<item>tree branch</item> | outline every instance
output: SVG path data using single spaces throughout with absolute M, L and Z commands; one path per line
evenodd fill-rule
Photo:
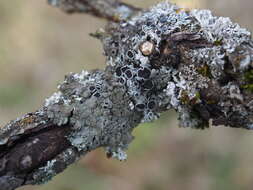
M 38 184 L 45 183 L 83 155 L 99 147 L 104 147 L 108 157 L 114 157 L 120 160 L 126 159 L 125 151 L 133 138 L 131 134 L 133 129 L 141 122 L 148 122 L 158 118 L 160 113 L 173 108 L 179 113 L 180 126 L 201 129 L 208 128 L 209 124 L 248 129 L 253 129 L 253 44 L 250 33 L 246 30 L 233 23 L 227 18 L 212 16 L 210 11 L 200 10 L 184 11 L 174 5 L 167 3 L 162 3 L 139 15 L 117 23 L 110 23 L 107 27 L 105 33 L 98 36 L 104 46 L 104 50 L 107 60 L 107 66 L 104 71 L 96 70 L 90 72 L 72 73 L 68 75 L 58 89 L 37 112 L 28 114 L 21 118 L 11 122 L 0 130 L 0 189 L 11 190 L 26 184 Z M 65 10 L 81 10 L 75 7 L 81 2 L 88 7 L 99 1 L 73 1 L 53 1 L 56 6 L 62 7 L 61 2 L 66 2 L 70 8 L 63 8 Z M 99 8 L 102 17 L 111 18 Z M 94 12 L 81 9 L 89 13 L 94 14 Z
M 121 2 L 117 0 L 48 0 L 49 4 L 59 8 L 64 11 L 68 13 L 86 13 L 99 17 L 104 18 L 110 21 L 118 22 L 121 20 L 125 20 L 131 17 L 140 11 L 141 9 L 138 8 Z

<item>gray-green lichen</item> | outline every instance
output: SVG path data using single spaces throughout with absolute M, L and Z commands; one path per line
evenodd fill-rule
M 208 126 L 208 120 L 219 115 L 209 113 L 228 108 L 229 112 L 222 111 L 223 118 L 235 120 L 244 118 L 245 105 L 241 104 L 237 109 L 243 111 L 238 115 L 234 110 L 223 105 L 221 101 L 217 98 L 219 91 L 215 92 L 209 93 L 210 99 L 204 101 L 202 97 L 203 92 L 215 87 L 219 89 L 232 106 L 232 102 L 235 97 L 239 98 L 243 96 L 241 91 L 236 88 L 240 85 L 239 78 L 236 83 L 237 87 L 233 84 L 231 87 L 229 81 L 231 77 L 228 73 L 242 73 L 252 68 L 252 49 L 251 36 L 250 32 L 236 24 L 231 22 L 229 18 L 219 17 L 213 16 L 209 10 L 202 10 L 182 11 L 179 7 L 169 3 L 161 3 L 147 11 L 127 21 L 108 29 L 109 36 L 104 37 L 103 41 L 105 54 L 107 57 L 107 63 L 114 68 L 115 76 L 120 82 L 128 87 L 128 92 L 134 101 L 135 107 L 142 111 L 144 116 L 142 121 L 150 121 L 157 118 L 161 110 L 172 108 L 176 109 L 179 113 L 180 125 L 184 127 L 204 128 Z M 252 120 L 252 110 L 251 110 L 246 123 L 237 127 L 246 127 Z M 238 94 L 228 95 L 224 90 L 228 88 L 231 92 L 237 89 Z M 152 103 L 157 108 L 148 109 L 148 104 L 150 99 L 152 99 Z M 217 118 L 216 123 L 223 122 L 221 118 Z M 224 125 L 230 125 L 231 122 L 229 122 Z M 248 88 L 248 84 L 243 86 Z
M 198 21 L 200 24 L 202 29 L 201 30 L 209 41 L 213 42 L 217 42 L 219 41 L 222 45 L 226 52 L 231 53 L 235 51 L 235 49 L 243 43 L 248 43 L 251 39 L 251 33 L 247 30 L 245 28 L 241 28 L 237 23 L 233 23 L 229 18 L 223 17 L 219 17 L 213 16 L 210 10 L 192 10 L 191 13 Z M 250 65 L 247 64 L 242 66 L 242 69 L 246 68 Z
M 188 12 L 182 11 L 176 6 L 168 3 L 162 3 L 131 19 L 107 28 L 107 35 L 101 36 L 108 65 L 105 71 L 96 71 L 76 73 L 72 73 L 65 77 L 64 81 L 59 87 L 59 91 L 47 99 L 44 106 L 48 117 L 59 126 L 67 124 L 72 125 L 72 131 L 67 137 L 73 147 L 76 147 L 79 152 L 85 153 L 99 147 L 104 147 L 108 155 L 124 161 L 127 157 L 124 151 L 133 138 L 130 132 L 141 122 L 148 122 L 158 118 L 161 112 L 173 108 L 179 112 L 179 125 L 183 127 L 204 128 L 209 127 L 209 120 L 213 120 L 214 124 L 230 125 L 234 122 L 238 126 L 232 125 L 234 127 L 252 128 L 252 109 L 244 104 L 245 99 L 238 81 L 229 81 L 227 72 L 244 72 L 251 68 L 252 56 L 250 47 L 247 43 L 251 37 L 249 32 L 226 18 L 212 16 L 209 11 L 192 10 Z M 42 170 L 46 172 L 49 177 L 53 175 L 53 171 L 49 168 L 55 164 L 52 159 Z M 240 62 L 234 58 L 236 54 L 241 54 Z M 247 51 L 237 51 L 239 47 L 245 47 Z M 242 118 L 244 122 L 239 122 Z
M 70 73 L 58 87 L 58 91 L 46 100 L 43 108 L 32 114 L 28 114 L 12 122 L 4 128 L 0 129 L 0 145 L 5 148 L 10 146 L 23 135 L 42 127 L 47 123 L 46 127 L 70 127 L 64 134 L 64 141 L 66 135 L 68 148 L 38 168 L 31 171 L 25 176 L 26 184 L 38 184 L 45 183 L 72 163 L 82 155 L 99 147 L 103 147 L 108 156 L 123 160 L 127 158 L 125 151 L 129 144 L 133 140 L 132 131 L 140 122 L 149 122 L 158 118 L 160 113 L 172 108 L 179 112 L 179 125 L 183 127 L 189 127 L 201 129 L 207 128 L 210 124 L 253 129 L 253 45 L 250 32 L 224 17 L 214 17 L 209 10 L 200 10 L 184 11 L 175 5 L 168 3 L 161 3 L 144 12 L 128 20 L 132 13 L 136 13 L 136 9 L 125 4 L 118 4 L 116 0 L 97 1 L 82 1 L 50 0 L 51 4 L 60 7 L 68 12 L 75 11 L 96 13 L 95 15 L 107 18 L 120 23 L 110 23 L 102 35 L 97 35 L 103 42 L 107 65 L 105 71 L 95 70 L 90 72 Z M 22 178 L 14 178 L 8 175 L 0 177 L 0 183 L 4 185 L 7 179 L 16 186 L 23 184 Z M 109 8 L 103 12 L 94 11 L 103 9 L 95 2 L 108 3 L 116 3 L 116 12 L 111 12 Z M 29 155 L 20 161 L 25 165 L 31 161 Z M 121 11 L 121 15 L 116 14 Z
M 131 134 L 134 127 L 140 122 L 141 116 L 140 114 L 136 114 L 132 111 L 131 106 L 132 101 L 130 98 L 126 88 L 114 78 L 111 75 L 109 69 L 107 73 L 100 71 L 94 71 L 89 73 L 84 71 L 79 74 L 71 74 L 66 76 L 65 80 L 59 87 L 59 92 L 56 93 L 46 101 L 45 105 L 49 118 L 58 125 L 69 123 L 72 127 L 73 132 L 69 134 L 68 138 L 72 145 L 76 147 L 81 152 L 87 152 L 98 147 L 106 147 L 107 151 L 117 154 L 120 150 L 125 150 L 133 138 Z
M 31 181 L 26 181 L 27 184 L 43 184 L 51 180 L 54 176 L 62 171 L 69 165 L 75 161 L 79 158 L 79 154 L 73 148 L 69 148 L 63 152 L 54 158 L 54 159 L 47 161 L 46 165 L 39 168 L 30 174 L 29 179 Z

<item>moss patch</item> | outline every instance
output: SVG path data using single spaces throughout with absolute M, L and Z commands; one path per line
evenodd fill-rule
M 206 65 L 200 66 L 201 67 L 197 68 L 197 72 L 203 76 L 209 78 L 213 77 L 212 76 L 209 66 L 205 64 Z
M 253 69 L 248 70 L 250 71 L 245 72 L 244 76 L 245 84 L 240 87 L 244 89 L 245 89 L 251 92 L 253 92 Z

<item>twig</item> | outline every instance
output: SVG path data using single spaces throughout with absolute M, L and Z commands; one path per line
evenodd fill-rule
M 121 20 L 125 20 L 131 17 L 135 14 L 142 10 L 141 9 L 125 3 L 123 3 L 117 0 L 48 0 L 49 4 L 55 6 L 68 13 L 86 13 L 99 17 L 104 18 L 111 21 L 118 22 Z
M 210 11 L 204 10 L 185 11 L 170 3 L 162 3 L 139 15 L 117 23 L 110 23 L 103 34 L 99 36 L 103 44 L 108 66 L 104 71 L 97 70 L 89 72 L 72 73 L 67 76 L 56 92 L 50 98 L 46 99 L 44 106 L 36 112 L 28 114 L 21 118 L 11 122 L 0 130 L 1 143 L 0 148 L 0 190 L 11 190 L 26 184 L 39 184 L 44 183 L 63 170 L 81 156 L 99 147 L 104 147 L 108 157 L 114 157 L 120 160 L 126 159 L 125 151 L 133 138 L 131 132 L 139 123 L 151 121 L 159 117 L 159 113 L 172 108 L 179 112 L 179 126 L 201 129 L 207 128 L 211 122 L 215 125 L 222 125 L 247 129 L 253 129 L 253 43 L 249 32 L 233 23 L 227 18 L 212 16 Z M 69 12 L 79 10 L 104 17 L 111 18 L 100 6 L 98 15 L 87 7 L 97 7 L 90 2 L 98 2 L 102 1 L 60 1 L 54 1 L 55 5 Z M 115 12 L 120 12 L 117 7 Z M 81 2 L 83 6 L 78 7 Z M 113 2 L 109 0 L 105 3 Z

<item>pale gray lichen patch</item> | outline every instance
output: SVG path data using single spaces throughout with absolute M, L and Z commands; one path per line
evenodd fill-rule
M 55 157 L 54 159 L 47 161 L 47 163 L 46 164 L 30 174 L 29 179 L 30 180 L 25 183 L 30 184 L 32 181 L 32 184 L 43 184 L 47 182 L 52 179 L 55 175 L 62 171 L 69 165 L 78 159 L 79 157 L 78 153 L 72 148 L 68 148 L 60 154 Z
M 46 107 L 50 105 L 51 104 L 55 104 L 59 103 L 59 102 L 62 98 L 62 93 L 61 92 L 57 92 L 55 93 L 51 96 L 45 100 L 45 105 Z
M 241 72 L 248 69 L 252 62 L 252 49 L 249 43 L 251 36 L 249 32 L 238 25 L 233 23 L 227 18 L 213 16 L 210 11 L 204 10 L 181 11 L 177 6 L 169 3 L 161 3 L 147 11 L 127 21 L 107 30 L 108 35 L 103 40 L 105 54 L 107 57 L 107 63 L 114 68 L 114 74 L 118 82 L 127 87 L 127 92 L 133 101 L 135 108 L 133 111 L 141 112 L 143 116 L 142 121 L 151 121 L 157 118 L 160 111 L 168 109 L 172 107 L 178 111 L 180 115 L 181 125 L 197 128 L 203 128 L 208 126 L 208 120 L 213 117 L 217 118 L 216 123 L 223 122 L 221 118 L 211 112 L 217 112 L 221 105 L 212 105 L 219 102 L 219 98 L 211 93 L 204 98 L 211 98 L 204 101 L 202 99 L 203 93 L 215 84 L 218 90 L 223 90 L 228 87 L 232 93 L 234 90 L 227 84 L 231 77 L 228 73 L 232 73 L 238 70 Z M 148 104 L 152 99 L 152 105 L 157 105 L 149 109 Z
M 168 107 L 168 109 L 172 108 L 170 107 L 177 108 L 180 102 L 180 100 L 179 100 L 177 95 L 176 84 L 173 82 L 168 82 L 167 88 L 164 90 L 169 98 L 170 99 L 170 103 Z
M 251 41 L 251 33 L 247 29 L 240 27 L 237 23 L 233 23 L 229 18 L 223 17 L 217 17 L 212 15 L 211 11 L 207 10 L 192 10 L 191 13 L 199 22 L 201 26 L 203 34 L 206 36 L 206 39 L 218 46 L 220 46 L 229 57 L 235 54 L 236 58 L 233 60 L 231 60 L 235 70 L 239 69 L 239 71 L 244 71 L 249 68 L 253 60 L 252 53 L 252 45 L 248 43 Z M 238 57 L 241 57 L 240 63 L 235 64 L 237 61 Z M 238 46 L 241 49 L 241 50 L 238 50 Z M 245 51 L 240 51 L 243 49 Z
M 212 16 L 210 12 L 198 10 L 188 11 L 182 11 L 175 5 L 168 3 L 161 3 L 147 11 L 140 14 L 127 21 L 123 21 L 108 28 L 102 39 L 108 66 L 105 72 L 99 71 L 72 73 L 66 77 L 64 82 L 59 87 L 59 91 L 46 101 L 45 106 L 48 116 L 55 124 L 60 125 L 68 124 L 72 127 L 72 131 L 67 137 L 72 146 L 76 147 L 78 151 L 85 153 L 98 147 L 106 147 L 106 151 L 111 153 L 113 157 L 123 160 L 126 156 L 124 152 L 133 138 L 131 131 L 141 122 L 149 122 L 158 118 L 160 112 L 173 108 L 179 112 L 179 122 L 182 127 L 203 128 L 208 127 L 209 119 L 215 118 L 214 122 L 218 123 L 223 120 L 219 117 L 231 117 L 231 121 L 247 117 L 244 113 L 246 108 L 242 105 L 233 107 L 233 101 L 243 101 L 240 88 L 237 84 L 230 85 L 227 81 L 227 68 L 231 61 L 236 60 L 236 55 L 240 54 L 240 46 L 248 41 L 250 37 L 249 32 L 232 23 L 229 19 Z M 233 71 L 238 69 L 244 70 L 248 68 L 252 61 L 251 50 L 248 46 L 243 47 L 249 52 L 240 56 L 239 66 L 232 63 Z M 211 93 L 207 96 L 212 98 L 203 100 L 203 93 L 214 84 L 218 85 L 220 92 L 227 100 L 220 99 Z M 225 108 L 221 113 L 219 108 Z M 241 111 L 240 116 L 235 115 Z
M 180 125 L 186 127 L 196 127 L 206 124 L 199 112 L 206 111 L 206 120 L 213 116 L 209 111 L 218 109 L 212 100 L 203 101 L 200 92 L 210 88 L 210 83 L 219 85 L 222 94 L 226 100 L 218 99 L 215 103 L 223 109 L 224 117 L 238 113 L 237 119 L 245 118 L 245 105 L 233 106 L 233 101 L 243 101 L 243 93 L 238 84 L 228 83 L 226 77 L 229 63 L 233 66 L 233 71 L 243 71 L 248 69 L 252 63 L 252 45 L 246 43 L 252 39 L 248 31 L 233 23 L 227 18 L 213 16 L 210 11 L 204 10 L 181 11 L 177 6 L 169 3 L 161 3 L 127 21 L 123 21 L 107 30 L 108 35 L 103 36 L 104 49 L 108 65 L 106 72 L 99 71 L 72 73 L 66 77 L 64 81 L 59 87 L 59 91 L 46 99 L 43 111 L 52 122 L 59 126 L 68 124 L 72 127 L 72 131 L 67 137 L 73 146 L 84 153 L 100 146 L 108 147 L 111 152 L 117 152 L 121 150 L 125 150 L 133 138 L 131 134 L 132 130 L 140 122 L 148 122 L 158 118 L 160 112 L 172 108 L 176 109 L 179 113 Z M 9 136 L 21 134 L 24 130 L 22 128 L 17 131 L 11 132 Z M 129 12 L 123 5 L 120 9 Z M 8 138 L 2 140 L 2 144 L 7 142 Z M 182 45 L 180 40 L 188 42 Z M 143 49 L 143 44 L 149 45 L 147 47 Z M 191 38 L 187 39 L 191 34 L 195 34 Z M 10 131 L 7 126 L 4 130 Z M 195 39 L 198 43 L 194 44 Z
M 213 42 L 221 42 L 223 47 L 227 52 L 232 53 L 235 49 L 238 46 L 245 42 L 247 42 L 251 40 L 251 33 L 247 30 L 245 28 L 241 28 L 237 23 L 233 23 L 229 18 L 225 17 L 219 17 L 213 16 L 210 10 L 196 10 L 196 9 L 191 11 L 191 13 L 199 22 L 201 26 L 203 33 L 206 35 L 207 39 Z
M 225 53 L 221 47 L 209 47 L 207 48 L 203 48 L 192 50 L 189 51 L 185 54 L 188 59 L 191 59 L 193 63 L 194 63 L 200 67 L 204 65 L 206 65 L 209 67 L 211 76 L 206 76 L 208 77 L 218 78 L 224 75 L 224 71 L 225 59 L 224 61 Z
M 56 174 L 56 171 L 55 173 L 54 168 L 56 161 L 54 158 L 53 160 L 47 161 L 46 166 L 39 168 L 36 173 L 33 174 L 33 178 L 36 179 L 36 184 L 43 184 L 51 180 Z
M 164 40 L 163 35 L 168 35 L 181 28 L 189 26 L 192 21 L 186 13 L 175 13 L 178 8 L 174 5 L 165 3 L 164 4 L 160 4 L 152 9 L 137 16 L 126 22 L 122 22 L 116 32 L 113 29 L 113 33 L 108 37 L 103 40 L 105 53 L 107 57 L 107 63 L 115 67 L 115 76 L 118 80 L 121 83 L 127 87 L 128 93 L 134 101 L 135 110 L 143 114 L 142 122 L 148 122 L 158 118 L 159 115 L 157 105 L 167 107 L 168 103 L 163 103 L 157 98 L 150 98 L 153 96 L 159 91 L 163 91 L 166 87 L 168 82 L 171 78 L 172 67 L 162 67 L 158 69 L 153 67 L 151 60 L 155 53 L 160 51 L 161 41 Z M 167 63 L 173 65 L 169 61 L 157 60 L 163 65 Z M 195 27 L 188 27 L 189 31 L 195 31 Z M 144 49 L 143 44 L 148 44 L 149 49 Z
M 140 122 L 149 122 L 158 119 L 160 112 L 173 108 L 179 113 L 179 125 L 183 127 L 189 127 L 201 129 L 208 127 L 211 119 L 213 125 L 221 125 L 253 129 L 252 73 L 253 65 L 253 44 L 249 32 L 226 18 L 212 16 L 210 12 L 204 10 L 182 11 L 177 6 L 167 3 L 161 3 L 129 20 L 111 24 L 100 38 L 103 42 L 108 65 L 104 71 L 95 70 L 90 72 L 72 73 L 67 76 L 63 83 L 59 85 L 59 91 L 54 94 L 46 100 L 43 108 L 34 114 L 28 114 L 24 117 L 12 122 L 0 131 L 0 145 L 3 145 L 3 150 L 14 147 L 20 142 L 24 143 L 23 139 L 19 140 L 44 131 L 44 127 L 55 127 L 59 131 L 63 130 L 64 139 L 69 141 L 64 148 L 71 147 L 52 158 L 47 156 L 48 161 L 38 169 L 30 170 L 28 176 L 24 177 L 26 181 L 15 179 L 11 176 L 3 176 L 0 180 L 1 186 L 5 187 L 7 179 L 16 186 L 26 183 L 38 184 L 46 182 L 73 162 L 81 155 L 99 147 L 104 147 L 109 157 L 125 160 L 127 156 L 125 152 L 129 144 L 133 140 L 132 131 Z M 63 9 L 74 11 L 67 1 L 53 1 L 52 4 L 60 7 L 66 3 Z M 24 168 L 31 166 L 31 157 L 27 155 L 19 160 Z M 117 9 L 128 15 L 128 9 L 123 4 Z M 80 11 L 89 11 L 85 5 L 77 3 Z M 35 137 L 33 141 L 28 143 L 27 148 L 39 142 Z M 114 17 L 115 15 L 106 9 L 106 15 Z M 8 163 L 4 156 L 2 168 Z M 96 1 L 89 1 L 91 5 Z
M 210 81 L 210 79 L 206 77 L 203 76 L 197 72 L 197 69 L 195 65 L 185 65 L 181 67 L 181 71 L 179 74 L 179 79 L 182 80 L 177 82 L 178 84 L 182 84 L 183 82 L 183 85 L 178 85 L 176 86 L 180 87 L 180 92 L 185 91 L 186 91 L 189 98 L 191 99 L 196 97 L 196 93 L 198 93 L 198 89 L 203 89 L 208 88 L 208 84 Z M 198 78 L 198 82 L 196 82 L 196 78 Z
M 113 153 L 112 157 L 115 158 L 116 158 L 121 161 L 122 161 L 127 159 L 127 155 L 126 152 L 124 152 L 120 147 L 119 149 L 118 147 L 117 152 L 113 152 Z
M 52 104 L 47 105 L 47 112 L 49 117 L 57 125 L 69 123 L 72 127 L 73 131 L 67 137 L 73 146 L 77 148 L 81 152 L 86 152 L 101 146 L 109 147 L 113 150 L 126 149 L 132 138 L 131 131 L 140 122 L 141 114 L 134 114 L 134 113 L 129 105 L 132 101 L 127 92 L 125 87 L 114 78 L 108 80 L 110 76 L 106 76 L 109 74 L 109 70 L 107 74 L 101 71 L 94 71 L 89 73 L 85 72 L 77 73 L 72 73 L 66 77 L 64 82 L 59 87 L 60 93 L 59 91 L 60 97 L 57 97 L 57 101 L 51 100 Z
M 228 88 L 229 92 L 229 94 L 230 98 L 239 100 L 239 101 L 243 102 L 243 97 L 238 86 L 234 84 L 230 83 L 224 88 Z
M 190 99 L 196 98 L 198 92 L 197 88 L 206 88 L 209 79 L 199 75 L 192 64 L 191 68 L 184 66 L 179 73 L 177 68 L 180 63 L 178 52 L 173 53 L 175 46 L 172 51 L 171 55 L 163 55 L 164 52 L 170 52 L 170 50 L 163 50 L 163 43 L 178 31 L 183 31 L 186 33 L 198 33 L 200 26 L 199 22 L 187 13 L 178 11 L 178 7 L 172 4 L 166 3 L 162 3 L 137 16 L 126 22 L 122 22 L 118 28 L 114 28 L 110 35 L 103 40 L 104 48 L 108 64 L 114 67 L 115 76 L 118 81 L 127 87 L 127 91 L 133 101 L 136 111 L 143 115 L 142 122 L 149 122 L 158 118 L 160 111 L 174 107 L 176 110 L 180 103 L 180 98 L 182 89 L 187 92 Z M 200 76 L 202 80 L 197 83 L 195 79 Z M 200 33 L 196 39 L 200 38 L 202 34 Z M 180 39 L 178 35 L 176 39 Z

